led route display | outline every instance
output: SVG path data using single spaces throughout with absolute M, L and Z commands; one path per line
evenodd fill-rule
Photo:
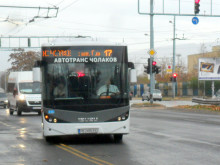
M 72 50 L 68 50 L 56 49 L 58 50 L 54 49 L 56 50 L 43 50 L 42 53 L 43 57 L 69 57 L 74 56 L 74 58 L 77 54 L 78 57 L 111 57 L 112 55 L 113 50 L 112 49 L 108 49 L 101 51 L 94 50 L 86 51 L 74 51 L 74 53 Z M 71 53 L 73 52 L 73 54 Z
M 118 56 L 118 54 L 123 54 L 121 53 L 125 52 L 125 47 L 113 46 L 56 46 L 52 47 L 42 47 L 42 57 L 46 62 L 53 63 L 112 63 L 121 62 L 122 58 L 122 56 Z

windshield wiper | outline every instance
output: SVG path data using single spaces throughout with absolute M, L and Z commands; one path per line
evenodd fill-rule
M 31 94 L 33 93 L 29 92 L 19 91 L 23 94 Z
M 55 98 L 55 100 L 83 100 L 85 98 L 81 97 L 74 97 L 70 98 Z

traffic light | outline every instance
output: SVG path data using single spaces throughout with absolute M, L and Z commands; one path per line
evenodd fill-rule
M 170 77 L 170 81 L 172 82 L 176 82 L 177 74 L 178 73 L 173 73 L 172 77 Z
M 150 58 L 148 58 L 148 65 L 150 68 Z
M 144 66 L 145 69 L 144 70 L 145 73 L 150 74 L 150 58 L 148 58 L 148 66 Z
M 152 61 L 152 73 L 156 73 L 157 74 L 161 72 L 161 67 L 157 66 L 156 63 L 157 65 L 156 61 Z M 150 74 L 150 65 L 151 67 L 150 62 L 150 58 L 148 58 L 148 66 L 144 66 L 145 70 L 144 71 L 145 73 Z
M 156 74 L 160 73 L 161 71 L 161 67 L 160 66 L 156 66 Z
M 145 73 L 150 74 L 150 67 L 148 66 L 144 66 L 145 70 L 144 71 Z
M 177 74 L 178 73 L 173 73 L 173 82 L 176 82 Z
M 199 14 L 200 10 L 200 8 L 199 10 L 200 4 L 199 5 L 200 1 L 201 0 L 195 0 L 194 11 L 195 14 Z
M 157 66 L 156 65 L 156 61 L 152 61 L 152 73 L 155 73 L 156 71 Z

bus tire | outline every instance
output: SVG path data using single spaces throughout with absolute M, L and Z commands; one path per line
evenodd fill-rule
M 44 136 L 44 138 L 47 143 L 51 143 L 53 141 L 53 137 L 49 136 Z
M 41 111 L 39 111 L 38 113 L 39 117 L 41 115 Z
M 114 134 L 114 141 L 117 143 L 121 143 L 123 138 L 123 134 Z

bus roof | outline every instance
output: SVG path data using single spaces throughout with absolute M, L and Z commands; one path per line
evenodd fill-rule
M 53 42 L 49 43 L 42 44 L 42 47 L 64 46 L 126 46 L 126 44 L 122 43 L 118 44 L 120 43 L 115 43 L 107 41 L 94 41 L 91 39 L 85 38 L 87 39 L 82 38 L 84 39 L 74 39 L 70 41 L 71 40 L 67 40 L 61 39 L 63 40 L 57 40 Z

